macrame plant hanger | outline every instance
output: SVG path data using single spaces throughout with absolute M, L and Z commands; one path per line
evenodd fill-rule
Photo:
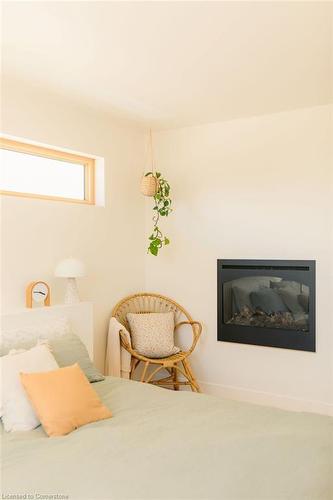
M 147 173 L 144 172 L 141 182 L 141 193 L 145 196 L 151 197 L 155 196 L 158 190 L 158 180 L 155 173 L 155 166 L 153 150 L 152 130 L 150 128 L 149 137 L 149 149 L 148 153 L 150 153 L 150 161 L 151 171 Z

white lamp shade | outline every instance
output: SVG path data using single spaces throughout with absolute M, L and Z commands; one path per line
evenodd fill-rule
M 85 276 L 85 267 L 83 263 L 79 260 L 74 258 L 69 258 L 61 261 L 57 266 L 55 270 L 55 276 L 59 277 L 68 278 L 74 278 L 81 277 Z

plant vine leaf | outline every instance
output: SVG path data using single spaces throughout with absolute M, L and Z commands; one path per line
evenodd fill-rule
M 151 175 L 156 177 L 158 180 L 158 190 L 154 197 L 154 204 L 153 209 L 154 213 L 153 220 L 153 231 L 149 238 L 148 252 L 157 257 L 159 251 L 162 247 L 170 244 L 170 240 L 165 236 L 163 234 L 158 225 L 160 217 L 167 217 L 172 211 L 171 205 L 172 201 L 170 197 L 170 184 L 162 176 L 160 172 L 152 173 L 154 172 L 148 172 L 145 176 Z

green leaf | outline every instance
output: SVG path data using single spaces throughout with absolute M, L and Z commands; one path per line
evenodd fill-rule
M 164 239 L 164 245 L 166 245 L 170 244 L 170 240 L 166 237 Z
M 151 241 L 150 245 L 156 246 L 160 246 L 161 244 L 161 240 L 158 234 L 157 234 L 153 237 L 155 238 Z
M 157 172 L 156 173 L 156 177 L 157 179 L 161 177 L 161 173 Z
M 158 254 L 158 247 L 154 246 L 155 245 L 150 245 L 149 248 L 150 253 L 155 256 L 159 255 Z

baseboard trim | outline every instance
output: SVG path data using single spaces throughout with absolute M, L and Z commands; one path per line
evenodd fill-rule
M 321 414 L 331 416 L 333 416 L 333 404 L 320 401 L 306 400 L 291 397 L 287 396 L 248 389 L 239 387 L 230 386 L 226 386 L 219 384 L 209 382 L 199 381 L 199 383 L 203 392 L 217 396 L 261 405 L 274 407 L 291 411 L 308 412 Z

